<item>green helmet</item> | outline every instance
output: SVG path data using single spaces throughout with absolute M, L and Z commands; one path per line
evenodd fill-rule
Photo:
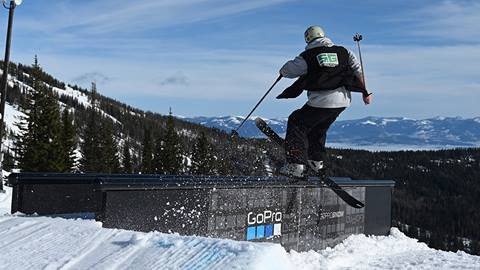
M 310 26 L 305 32 L 305 39 L 306 43 L 309 43 L 318 38 L 322 38 L 325 37 L 325 34 L 323 30 L 320 26 Z

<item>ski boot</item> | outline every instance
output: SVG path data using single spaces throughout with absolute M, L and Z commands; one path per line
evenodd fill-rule
M 294 178 L 294 182 L 296 182 L 302 179 L 305 179 L 307 175 L 306 174 L 306 165 L 302 164 L 291 163 L 287 163 L 282 167 L 280 168 L 279 173 L 282 175 Z
M 320 178 L 321 182 L 324 182 L 324 179 L 327 177 L 326 172 L 326 166 L 325 168 L 324 163 L 322 160 L 318 161 L 314 160 L 308 160 L 307 163 L 309 167 L 314 173 L 314 174 Z

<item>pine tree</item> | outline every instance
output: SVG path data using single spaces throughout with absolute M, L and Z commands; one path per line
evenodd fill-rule
M 183 159 L 181 153 L 180 143 L 178 135 L 176 132 L 174 124 L 174 120 L 171 110 L 167 119 L 166 132 L 165 136 L 163 140 L 157 140 L 157 148 L 158 152 L 154 153 L 159 162 L 157 167 L 155 168 L 157 173 L 170 174 L 177 174 L 181 172 L 183 163 Z
M 100 116 L 97 112 L 96 105 L 96 87 L 95 83 L 92 83 L 92 91 L 90 97 L 90 103 L 92 104 L 92 108 L 86 113 L 88 114 L 86 122 L 86 126 L 83 132 L 82 136 L 83 141 L 81 145 L 81 149 L 82 157 L 80 161 L 81 165 L 81 170 L 84 172 L 99 172 L 101 163 L 100 165 L 99 155 L 98 151 L 100 147 L 100 135 L 99 137 L 100 124 L 97 122 Z
M 33 167 L 34 153 L 31 152 L 31 149 L 35 149 L 32 146 L 34 142 L 33 139 L 33 129 L 30 129 L 29 133 L 29 127 L 33 126 L 33 122 L 30 120 L 34 115 L 29 113 L 26 105 L 20 109 L 25 113 L 25 116 L 21 116 L 19 120 L 15 125 L 19 131 L 14 137 L 14 148 L 15 158 L 18 163 L 18 167 L 19 169 L 23 168 L 25 171 L 29 171 Z M 29 152 L 28 158 L 24 153 Z M 27 97 L 27 101 L 30 101 L 31 97 Z M 34 110 L 30 109 L 30 113 Z M 33 105 L 27 107 L 34 107 Z
M 206 137 L 205 133 L 202 131 L 199 137 L 194 146 L 192 154 L 192 165 L 191 170 L 192 174 L 201 175 L 210 175 L 214 174 L 214 168 L 215 160 L 212 152 L 212 147 Z
M 60 133 L 61 135 L 61 129 L 60 112 L 58 104 L 51 90 L 46 87 L 44 83 L 40 81 L 41 69 L 38 63 L 37 57 L 35 57 L 32 74 L 33 84 L 32 83 L 33 90 L 28 92 L 26 106 L 22 108 L 26 116 L 19 123 L 20 133 L 16 139 L 16 150 L 19 163 L 19 168 L 23 171 L 42 172 L 57 172 L 61 171 L 62 163 Z
M 58 103 L 51 90 L 52 89 L 43 89 L 46 90 L 45 94 L 41 100 L 40 107 L 41 105 L 41 113 L 39 117 L 39 125 L 41 132 L 39 135 L 39 145 L 43 151 L 40 164 L 39 171 L 56 172 L 61 172 L 64 162 L 62 154 L 62 144 L 61 140 L 62 126 L 60 110 Z
M 126 139 L 123 148 L 122 162 L 123 164 L 123 172 L 126 173 L 131 173 L 133 172 L 132 165 L 132 160 L 130 152 L 130 144 L 128 139 Z
M 38 122 L 37 120 L 38 116 L 38 101 L 40 98 L 40 81 L 37 79 L 39 75 L 40 69 L 38 62 L 37 56 L 35 56 L 31 77 L 32 81 L 32 87 L 34 90 L 26 92 L 25 104 L 21 109 L 25 114 L 16 125 L 19 130 L 19 132 L 15 138 L 15 151 L 19 166 L 19 168 L 25 171 L 36 171 L 36 167 L 35 160 L 38 160 L 39 155 L 36 151 L 36 137 Z
M 163 166 L 164 162 L 164 156 L 163 158 L 164 146 L 165 144 L 163 140 L 162 134 L 157 134 L 157 137 L 154 144 L 153 158 L 152 163 L 152 167 L 155 173 L 159 174 L 163 174 L 164 172 Z
M 263 150 L 263 151 L 254 152 L 252 157 L 250 158 L 251 164 L 251 175 L 264 175 L 267 173 L 266 170 L 264 159 L 265 159 L 263 152 L 267 152 L 260 147 L 258 145 L 257 147 L 261 150 Z
M 116 142 L 114 136 L 113 125 L 109 119 L 102 119 L 100 114 L 96 111 L 98 105 L 96 84 L 92 82 L 92 87 L 90 99 L 92 107 L 88 112 L 87 124 L 83 133 L 83 142 L 81 145 L 81 154 L 82 152 L 81 167 L 82 171 L 87 172 L 112 173 L 119 172 L 120 166 L 118 159 L 118 151 Z
M 15 159 L 11 152 L 9 147 L 4 153 L 3 161 L 2 165 L 2 169 L 6 171 L 10 171 L 15 168 Z
M 219 158 L 216 163 L 216 170 L 219 175 L 225 175 L 223 176 L 229 175 L 233 175 L 235 171 L 235 169 L 233 163 L 229 160 L 227 156 L 223 155 L 225 156 Z
M 144 174 L 149 174 L 154 173 L 153 164 L 153 149 L 152 143 L 151 134 L 150 130 L 146 127 L 145 126 L 144 133 L 144 139 L 142 145 L 142 151 L 141 168 L 141 172 Z
M 62 172 L 68 172 L 72 171 L 73 167 L 75 164 L 75 154 L 74 152 L 76 147 L 75 138 L 75 128 L 73 124 L 73 118 L 69 112 L 67 108 L 63 109 L 62 118 L 61 147 L 61 151 L 62 159 L 63 163 L 61 169 Z
M 141 168 L 140 169 L 141 164 L 140 163 L 139 158 L 135 153 L 134 151 L 133 155 L 131 155 L 132 172 L 135 173 L 136 173 L 140 172 Z
M 117 173 L 120 171 L 120 167 L 118 154 L 118 150 L 116 141 L 114 137 L 113 127 L 112 123 L 108 120 L 107 120 L 102 123 L 100 134 L 100 142 L 98 151 L 99 157 L 100 155 L 99 161 L 100 169 L 97 171 L 104 173 Z

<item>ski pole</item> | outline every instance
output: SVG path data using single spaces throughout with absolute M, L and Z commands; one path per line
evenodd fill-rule
M 363 38 L 361 34 L 357 33 L 356 34 L 353 38 L 353 39 L 357 44 L 359 55 L 362 72 L 362 79 L 365 87 L 366 89 L 365 72 L 362 59 L 360 44 L 360 42 Z
M 246 121 L 256 109 L 269 93 L 280 80 L 282 77 L 282 75 L 279 75 L 279 76 L 268 90 L 263 96 L 260 100 L 255 106 L 241 123 L 235 130 L 232 130 L 231 135 L 234 136 L 239 136 L 238 131 L 243 125 Z

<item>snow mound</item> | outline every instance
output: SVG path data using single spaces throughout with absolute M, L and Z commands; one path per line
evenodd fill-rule
M 102 228 L 100 223 L 89 220 L 71 220 L 59 218 L 37 217 L 27 217 L 19 215 L 5 215 L 0 217 L 0 269 L 454 269 L 480 269 L 480 257 L 460 252 L 455 253 L 433 250 L 414 239 L 409 238 L 396 229 L 391 229 L 391 236 L 381 237 L 359 235 L 351 236 L 342 243 L 333 248 L 329 248 L 318 252 L 287 252 L 278 244 L 248 242 L 161 233 L 157 232 L 145 233 L 115 229 Z
M 161 233 L 157 232 L 146 233 L 114 229 L 102 228 L 101 223 L 90 220 L 78 220 L 32 216 L 9 215 L 11 200 L 11 188 L 5 187 L 5 193 L 0 193 L 0 269 L 263 269 L 306 269 L 474 269 L 480 269 L 480 257 L 461 252 L 454 253 L 431 249 L 425 244 L 406 236 L 397 229 L 392 228 L 389 236 L 375 236 L 353 235 L 334 247 L 319 251 L 299 252 L 288 252 L 278 244 L 258 243 Z
M 4 186 L 6 193 L 0 193 L 0 269 L 223 269 L 273 269 L 277 270 L 346 269 L 480 269 L 480 257 L 461 252 L 448 252 L 431 249 L 425 244 L 406 236 L 397 229 L 392 227 L 389 236 L 375 236 L 353 235 L 334 247 L 318 251 L 300 252 L 287 252 L 280 244 L 257 243 L 172 234 L 154 232 L 146 233 L 116 229 L 103 229 L 101 223 L 89 220 L 54 218 L 34 216 L 9 215 L 10 209 L 12 188 Z
M 9 216 L 0 217 L 0 269 L 257 269 L 267 269 L 272 266 L 276 269 L 282 269 L 284 263 L 288 263 L 287 253 L 281 246 L 272 244 L 263 244 L 189 236 L 182 236 L 155 232 L 145 233 L 115 229 L 108 229 L 102 228 L 100 223 L 87 220 L 69 220 L 60 218 Z
M 429 248 L 426 244 L 417 242 L 418 240 L 407 237 L 396 228 L 392 228 L 389 236 L 376 236 L 354 235 L 349 237 L 342 243 L 334 247 L 317 252 L 312 251 L 304 253 L 290 252 L 290 261 L 300 269 L 480 269 L 480 257 L 471 255 L 460 251 L 456 253 L 441 251 Z

